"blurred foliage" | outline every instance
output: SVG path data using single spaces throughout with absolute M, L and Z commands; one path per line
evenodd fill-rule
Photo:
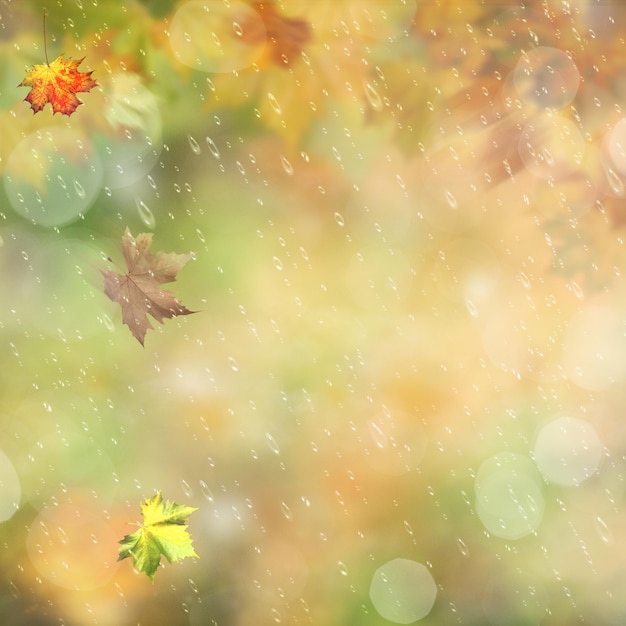
M 499 3 L 407 0 L 238 1 L 0 0 L 0 329 L 4 358 L 0 397 L 2 450 L 19 479 L 19 509 L 1 510 L 0 622 L 10 624 L 206 624 L 387 624 L 373 605 L 368 586 L 377 567 L 399 556 L 426 564 L 437 586 L 437 599 L 423 624 L 612 624 L 624 621 L 623 568 L 616 557 L 623 543 L 624 409 L 623 377 L 601 379 L 604 358 L 620 371 L 621 335 L 579 364 L 570 330 L 577 314 L 590 305 L 623 313 L 624 233 L 624 12 L 621 4 L 586 2 Z M 475 480 L 481 464 L 503 450 L 532 458 L 537 432 L 553 415 L 579 414 L 592 423 L 604 446 L 600 469 L 576 488 L 542 482 L 542 524 L 520 539 L 504 539 L 485 526 L 476 511 Z M 176 284 L 176 293 L 197 315 L 171 320 L 148 335 L 143 350 L 123 327 L 119 313 L 103 292 L 101 271 L 116 254 L 124 229 L 156 233 L 160 250 L 195 253 Z M 188 559 L 160 571 L 154 586 L 117 560 L 117 539 L 126 534 L 138 501 L 159 490 L 198 508 L 188 527 L 202 561 Z M 78 57 L 99 83 L 72 117 L 31 112 L 18 85 L 26 68 L 44 61 L 41 22 L 47 8 L 48 54 Z M 601 386 L 585 386 L 594 367 Z M 13 484 L 0 475 L 0 490 Z

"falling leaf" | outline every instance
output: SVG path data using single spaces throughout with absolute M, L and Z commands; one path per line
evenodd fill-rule
M 196 508 L 178 504 L 168 501 L 163 502 L 160 490 L 152 497 L 141 503 L 141 512 L 143 519 L 143 523 L 136 532 L 126 535 L 120 542 L 118 561 L 132 556 L 134 567 L 143 572 L 153 581 L 156 572 L 159 566 L 162 554 L 171 563 L 186 557 L 198 557 L 193 548 L 191 538 L 186 529 L 189 516 Z
M 49 64 L 39 65 L 28 71 L 25 78 L 18 86 L 27 86 L 32 87 L 24 101 L 29 102 L 34 113 L 41 111 L 49 101 L 52 106 L 53 114 L 60 113 L 70 116 L 82 102 L 77 98 L 76 93 L 89 91 L 98 84 L 91 76 L 92 72 L 81 72 L 77 69 L 83 59 L 75 60 L 69 58 L 65 59 L 62 54 Z
M 265 43 L 266 48 L 262 56 L 270 62 L 282 67 L 288 67 L 295 59 L 299 58 L 304 47 L 311 40 L 311 31 L 309 23 L 302 19 L 295 19 L 286 17 L 279 12 L 273 2 L 254 2 L 251 6 L 261 18 L 264 26 L 264 32 L 258 28 L 257 23 L 253 21 L 247 21 L 242 28 L 242 39 L 252 45 Z M 259 60 L 257 64 L 263 64 L 263 60 Z
M 177 274 L 193 255 L 159 252 L 153 255 L 149 250 L 152 240 L 152 233 L 141 233 L 135 239 L 127 227 L 122 238 L 122 250 L 128 270 L 127 274 L 123 275 L 107 270 L 102 270 L 105 279 L 104 292 L 113 301 L 119 303 L 122 309 L 122 319 L 142 346 L 147 330 L 153 328 L 147 316 L 149 314 L 160 323 L 166 318 L 193 313 L 175 298 L 172 292 L 160 288 L 161 284 L 175 281 Z

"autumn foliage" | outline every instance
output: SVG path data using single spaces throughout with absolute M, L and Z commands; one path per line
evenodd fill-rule
M 82 102 L 77 96 L 77 92 L 87 92 L 99 84 L 91 77 L 92 72 L 81 72 L 77 69 L 83 59 L 75 60 L 69 58 L 65 59 L 61 55 L 50 64 L 36 65 L 28 71 L 25 78 L 18 86 L 27 86 L 32 87 L 24 101 L 29 102 L 34 113 L 41 111 L 47 103 L 51 103 L 54 114 L 59 113 L 70 116 Z
M 182 254 L 158 252 L 154 254 L 149 251 L 152 240 L 152 233 L 141 233 L 135 239 L 127 227 L 122 239 L 122 250 L 129 273 L 123 275 L 107 270 L 102 270 L 105 280 L 104 291 L 111 300 L 121 305 L 123 322 L 129 327 L 133 335 L 143 346 L 146 330 L 153 328 L 147 316 L 149 314 L 160 323 L 166 318 L 193 313 L 175 298 L 172 292 L 161 289 L 160 284 L 174 281 L 178 273 L 190 258 L 191 254 Z

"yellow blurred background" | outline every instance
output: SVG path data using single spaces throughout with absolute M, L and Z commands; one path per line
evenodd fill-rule
M 623 501 L 625 473 L 626 306 L 624 232 L 626 152 L 624 8 L 619 2 L 545 0 L 541 3 L 428 0 L 221 1 L 3 0 L 0 4 L 0 340 L 4 347 L 0 399 L 0 623 L 10 625 L 182 626 L 452 624 L 619 624 L 626 620 Z M 194 254 L 171 287 L 193 314 L 154 324 L 142 349 L 103 290 L 102 269 L 125 270 L 119 244 L 125 228 L 154 233 L 153 250 Z M 162 565 L 153 584 L 128 561 L 117 562 L 118 542 L 140 519 L 139 503 L 160 490 L 166 499 L 198 508 L 188 523 L 198 558 Z M 30 111 L 21 82 L 27 69 L 44 61 L 42 18 L 46 9 L 47 54 L 76 57 L 99 83 L 70 117 Z

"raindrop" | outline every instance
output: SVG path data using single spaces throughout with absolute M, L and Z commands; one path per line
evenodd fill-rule
M 464 557 L 468 557 L 469 555 L 469 549 L 463 540 L 459 537 L 458 539 L 457 537 L 457 545 L 459 549 L 459 550 Z
M 458 205 L 457 201 L 455 197 L 450 191 L 446 190 L 445 192 L 445 196 L 446 200 L 451 208 L 453 209 L 457 209 Z
M 289 521 L 293 521 L 293 514 L 291 510 L 285 502 L 281 502 L 281 511 L 286 519 Z
M 140 199 L 136 197 L 136 204 L 139 216 L 142 221 L 148 228 L 153 229 L 156 227 L 156 219 L 154 215 L 148 206 Z
M 81 184 L 75 179 L 74 178 L 73 183 L 74 189 L 78 197 L 82 199 L 86 198 L 86 194 L 85 190 Z
M 277 455 L 280 455 L 280 449 L 274 437 L 268 432 L 266 432 L 266 439 L 268 443 L 268 445 L 273 453 Z
M 57 175 L 57 177 L 59 184 L 63 189 L 67 189 L 67 187 L 66 183 L 64 179 L 61 175 Z
M 573 292 L 577 299 L 582 300 L 584 299 L 584 293 L 582 288 L 576 281 L 572 280 L 571 282 L 570 280 L 570 286 Z
M 597 530 L 601 538 L 604 543 L 609 544 L 613 542 L 613 535 L 611 531 L 606 523 L 601 517 L 597 516 L 594 521 Z
M 193 136 L 189 135 L 187 135 L 187 136 L 191 149 L 194 154 L 199 155 L 201 152 L 201 148 L 200 146 Z
M 113 332 L 115 331 L 115 326 L 111 318 L 105 313 L 104 313 L 100 315 L 99 319 L 108 331 Z
M 607 178 L 609 185 L 611 189 L 616 195 L 620 197 L 624 196 L 625 191 L 623 182 L 621 179 L 612 168 L 607 168 L 606 173 Z
M 181 486 L 184 493 L 188 498 L 192 497 L 193 493 L 193 491 L 190 485 L 184 479 L 182 480 L 181 481 Z
M 276 256 L 274 256 L 273 259 L 273 263 L 277 270 L 282 271 L 283 267 L 282 261 Z
M 281 161 L 284 171 L 290 176 L 292 176 L 294 172 L 293 166 L 292 165 L 286 157 L 282 156 L 281 157 Z
M 340 561 L 337 562 L 340 574 L 343 576 L 347 576 L 348 574 L 348 569 L 344 562 Z
M 62 545 L 66 545 L 68 544 L 70 540 L 65 531 L 60 527 L 58 529 L 57 527 L 57 532 L 61 541 Z
M 268 99 L 272 108 L 278 115 L 282 115 L 282 110 L 275 96 L 270 92 L 268 94 Z
M 469 298 L 465 298 L 465 304 L 468 311 L 470 315 L 474 319 L 478 317 L 478 311 L 476 306 L 473 301 L 472 302 Z
M 214 158 L 219 160 L 221 156 L 219 150 L 214 142 L 211 138 L 207 136 L 206 138 L 206 142 L 209 149 Z
M 370 431 L 375 442 L 377 447 L 381 449 L 385 448 L 388 442 L 386 436 L 378 424 L 374 422 L 370 422 Z
M 240 369 L 238 363 L 234 357 L 230 356 L 229 355 L 228 360 L 228 361 L 232 371 L 236 372 Z
M 364 89 L 367 100 L 374 110 L 381 111 L 383 106 L 382 100 L 379 94 L 372 84 L 368 82 L 364 82 Z
M 207 484 L 204 480 L 200 480 L 200 483 L 199 481 L 201 491 L 204 496 L 209 502 L 213 502 L 214 501 L 214 497 L 211 490 Z

